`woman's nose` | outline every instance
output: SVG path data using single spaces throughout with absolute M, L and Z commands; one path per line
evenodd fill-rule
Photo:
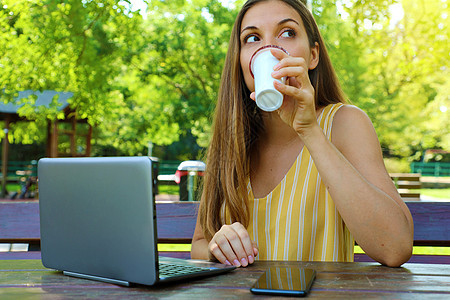
M 276 38 L 269 38 L 265 40 L 264 46 L 270 45 L 274 45 L 278 46 Z

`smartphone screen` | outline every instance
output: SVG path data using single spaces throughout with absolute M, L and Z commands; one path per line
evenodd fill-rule
M 265 294 L 287 296 L 293 296 L 302 297 L 306 296 L 310 289 L 315 277 L 316 272 L 312 269 L 307 269 L 295 267 L 271 267 L 262 275 L 250 290 L 255 294 Z

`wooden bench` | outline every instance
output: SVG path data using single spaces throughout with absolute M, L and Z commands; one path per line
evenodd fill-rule
M 413 216 L 415 226 L 414 239 L 414 246 L 431 246 L 450 247 L 450 202 L 406 202 Z M 29 243 L 31 249 L 39 250 L 39 225 L 38 202 L 32 202 L 0 203 L 0 243 Z M 164 244 L 190 244 L 194 231 L 198 206 L 198 202 L 160 202 L 156 204 L 157 210 L 158 242 Z M 409 262 L 424 263 L 439 263 L 450 264 L 450 256 L 442 255 L 414 255 Z M 189 258 L 189 252 L 181 251 L 164 252 L 160 255 L 184 258 Z M 364 254 L 355 254 L 355 261 L 372 261 Z
M 417 173 L 390 173 L 391 178 L 396 186 L 400 195 L 404 201 L 420 201 L 420 193 L 419 189 L 421 189 L 422 185 L 420 179 L 421 175 Z
M 37 163 L 36 159 L 31 161 L 9 161 L 7 167 L 7 176 L 8 180 L 17 182 L 19 181 L 21 177 L 27 176 L 31 176 L 36 177 L 37 175 Z M 2 179 L 3 175 L 1 172 L 3 165 L 2 166 L 2 161 L 0 161 L 0 176 Z
M 39 212 L 39 205 L 38 201 L 5 201 L 0 203 L 0 244 L 29 244 L 29 252 L 40 251 L 40 235 Z M 158 231 L 157 230 L 158 239 L 158 243 L 165 244 L 190 244 L 195 226 L 198 204 L 193 202 L 156 202 Z M 185 251 L 162 251 L 161 255 L 166 256 L 186 258 L 190 257 L 190 253 Z M 2 256 L 2 252 L 0 252 L 0 259 Z
M 20 196 L 18 191 L 13 191 L 12 197 L 29 198 L 34 198 L 36 193 L 37 171 L 37 163 L 36 159 L 31 161 L 9 161 L 7 167 L 6 178 L 6 184 L 16 184 L 20 185 Z M 2 172 L 3 168 L 2 161 L 0 161 L 0 180 L 2 183 L 4 174 Z M 4 192 L 7 194 L 8 190 Z

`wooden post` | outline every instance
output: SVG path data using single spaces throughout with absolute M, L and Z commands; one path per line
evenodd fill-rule
M 56 119 L 55 121 L 49 121 L 48 134 L 48 145 L 47 150 L 48 148 L 48 154 L 47 152 L 48 157 L 58 157 L 58 130 L 57 126 L 58 126 Z
M 76 149 L 76 128 L 77 122 L 76 115 L 73 115 L 71 119 L 71 131 L 69 132 L 70 146 L 70 152 L 72 157 L 76 157 L 77 156 Z
M 8 134 L 9 130 L 10 118 L 8 115 L 5 120 L 5 126 L 4 130 L 5 134 L 2 145 L 2 186 L 1 197 L 4 198 L 6 197 L 7 189 L 6 191 L 8 164 L 8 157 L 9 147 Z
M 88 157 L 92 156 L 91 155 L 91 146 L 92 130 L 92 124 L 91 126 L 88 122 L 89 129 L 88 127 L 88 133 L 86 137 L 86 150 L 85 155 Z

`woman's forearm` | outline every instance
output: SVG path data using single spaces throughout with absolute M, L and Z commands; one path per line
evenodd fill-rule
M 312 157 L 321 177 L 346 225 L 358 243 L 369 256 L 384 264 L 392 266 L 400 265 L 410 257 L 412 249 L 413 230 L 412 225 L 404 211 L 391 197 L 366 179 L 324 135 L 319 127 L 314 127 L 309 134 L 301 136 Z
M 208 249 L 208 242 L 207 240 L 203 238 L 203 239 L 192 240 L 191 251 L 191 259 L 200 259 L 209 260 Z

